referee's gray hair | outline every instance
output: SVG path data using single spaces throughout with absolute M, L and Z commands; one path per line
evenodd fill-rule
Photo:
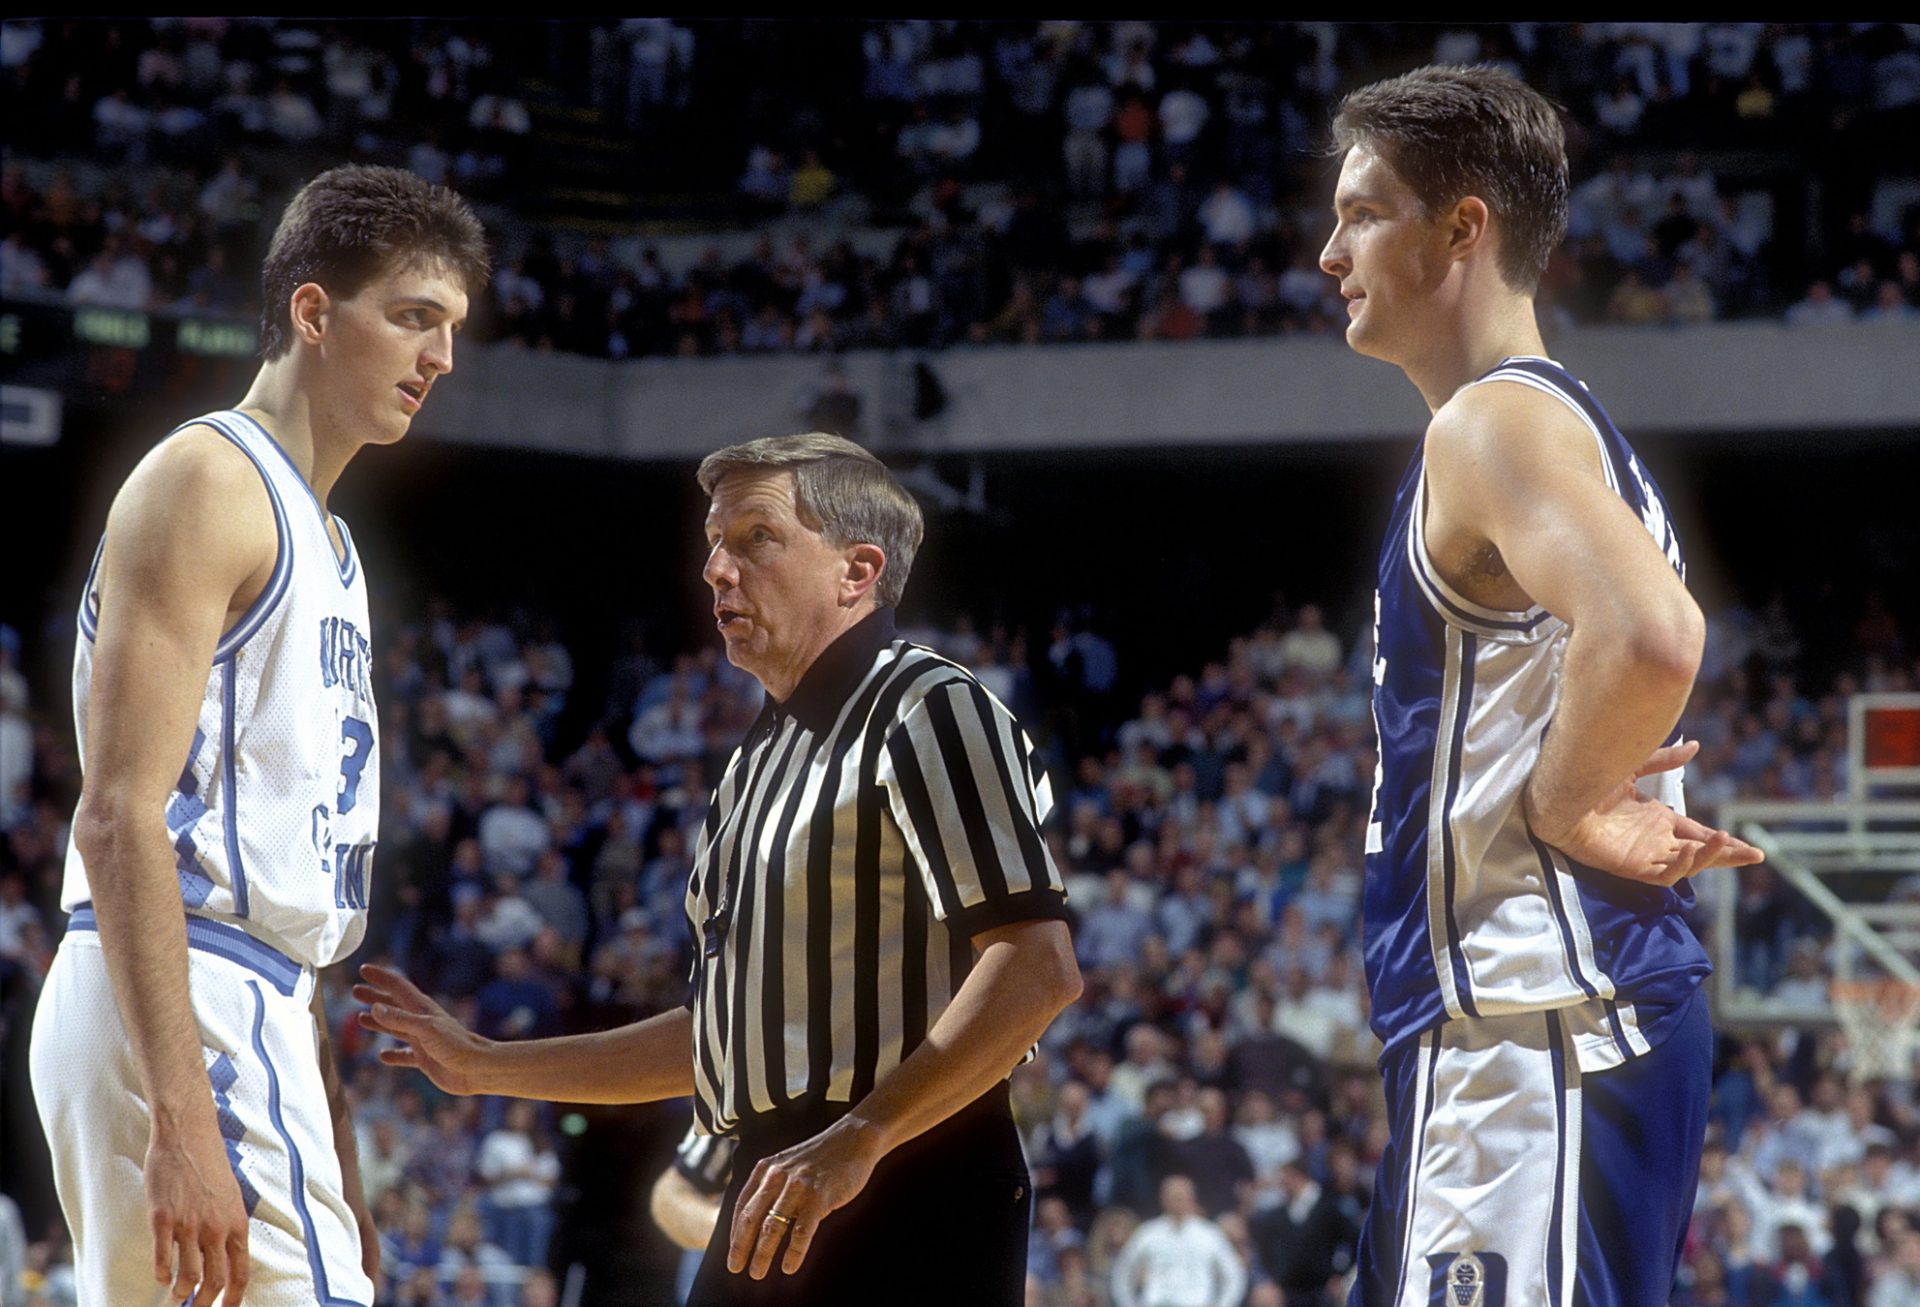
M 701 490 L 710 496 L 727 474 L 753 470 L 791 470 L 795 478 L 795 506 L 801 521 L 837 549 L 856 544 L 874 544 L 882 550 L 887 560 L 874 592 L 881 607 L 898 607 L 924 530 L 923 515 L 916 501 L 894 478 L 882 462 L 860 446 L 837 435 L 815 432 L 791 436 L 767 437 L 717 450 L 702 460 L 696 476 Z

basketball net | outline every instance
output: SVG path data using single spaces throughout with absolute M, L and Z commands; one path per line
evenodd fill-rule
M 1874 1079 L 1907 1080 L 1914 1076 L 1914 1057 L 1920 1049 L 1920 986 L 1892 979 L 1862 980 L 1831 980 L 1829 1001 L 1846 1037 L 1851 1055 L 1849 1080 L 1856 1085 Z

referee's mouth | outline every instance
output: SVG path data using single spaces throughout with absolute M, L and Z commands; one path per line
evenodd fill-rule
M 722 630 L 726 630 L 735 622 L 745 617 L 744 613 L 736 609 L 724 606 L 716 606 L 714 610 L 718 627 Z

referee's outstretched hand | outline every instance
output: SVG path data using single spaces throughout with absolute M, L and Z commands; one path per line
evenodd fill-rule
M 812 1138 L 757 1163 L 741 1193 L 731 1231 L 726 1266 L 733 1273 L 747 1272 L 756 1280 L 764 1279 L 785 1244 L 780 1266 L 788 1276 L 799 1272 L 821 1222 L 832 1212 L 852 1201 L 865 1187 L 881 1155 L 863 1127 L 845 1119 Z
M 400 1047 L 383 1049 L 378 1053 L 382 1064 L 418 1068 L 445 1092 L 463 1095 L 482 1092 L 481 1074 L 491 1042 L 471 1032 L 397 970 L 375 964 L 364 964 L 359 970 L 363 982 L 352 987 L 353 996 L 370 1007 L 357 1015 L 361 1027 L 405 1041 Z
M 1748 866 L 1763 861 L 1762 851 L 1725 831 L 1709 827 L 1640 792 L 1634 783 L 1640 778 L 1681 767 L 1699 751 L 1697 740 L 1657 749 L 1634 774 L 1621 782 L 1567 831 L 1550 834 L 1538 828 L 1529 805 L 1528 822 L 1540 839 L 1580 863 L 1628 880 L 1667 886 L 1711 868 Z

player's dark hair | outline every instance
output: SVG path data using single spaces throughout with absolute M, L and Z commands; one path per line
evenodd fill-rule
M 347 164 L 314 177 L 291 200 L 273 236 L 262 270 L 263 304 L 261 354 L 270 361 L 292 348 L 291 296 L 303 283 L 317 283 L 333 296 L 347 299 L 390 268 L 442 262 L 461 279 L 470 296 L 485 287 L 491 270 L 484 229 L 465 201 L 454 192 L 401 169 Z
M 1361 144 L 1378 153 L 1415 194 L 1431 216 L 1471 195 L 1482 199 L 1501 225 L 1499 267 L 1506 283 L 1530 295 L 1537 287 L 1551 256 L 1565 234 L 1568 215 L 1569 179 L 1561 115 L 1555 104 L 1497 66 L 1429 66 L 1357 89 L 1341 100 L 1333 122 L 1334 145 L 1339 154 Z

